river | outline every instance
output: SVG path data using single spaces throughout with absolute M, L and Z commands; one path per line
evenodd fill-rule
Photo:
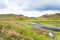
M 55 28 L 51 27 L 42 26 L 36 23 L 34 23 L 30 24 L 36 28 L 40 28 L 48 30 L 57 31 L 55 32 L 60 32 L 60 29 L 59 28 Z

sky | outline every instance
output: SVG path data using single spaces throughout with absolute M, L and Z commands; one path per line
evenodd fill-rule
M 36 17 L 41 16 L 45 14 L 53 14 L 59 12 L 60 14 L 60 0 L 0 0 L 0 14 L 18 14 L 16 15 L 22 14 L 29 17 Z

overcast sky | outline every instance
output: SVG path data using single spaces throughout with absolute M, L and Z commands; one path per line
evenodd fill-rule
M 33 17 L 37 17 L 47 13 L 53 13 L 60 12 L 60 0 L 0 0 L 0 14 L 7 14 L 11 13 L 16 14 L 22 14 L 26 16 Z

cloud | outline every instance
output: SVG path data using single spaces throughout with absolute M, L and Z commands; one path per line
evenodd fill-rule
M 0 4 L 0 9 L 4 9 L 5 7 L 5 5 L 4 4 Z
M 18 10 L 20 8 L 22 10 L 30 10 L 28 11 L 33 10 L 60 10 L 60 0 L 0 0 L 0 8 L 4 8 L 6 5 L 8 9 L 11 8 L 9 9 L 14 9 L 18 7 Z
M 0 0 L 0 9 L 4 9 L 6 6 L 2 0 Z
M 28 6 L 25 10 L 36 10 L 40 11 L 51 10 L 60 10 L 60 0 L 31 0 L 28 2 L 30 2 Z
M 60 10 L 60 0 L 0 0 L 0 13 L 4 13 L 2 14 L 7 13 L 8 13 L 21 14 L 29 16 L 37 16 L 35 17 L 42 15 L 46 13 L 50 13 L 48 12 L 52 13 L 59 12 Z

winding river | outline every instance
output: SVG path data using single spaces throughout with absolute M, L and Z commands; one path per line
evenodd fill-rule
M 40 25 L 36 23 L 34 23 L 30 24 L 36 28 L 40 28 L 48 30 L 57 31 L 55 32 L 60 32 L 60 29 L 58 28 L 48 27 L 44 26 L 40 26 Z

